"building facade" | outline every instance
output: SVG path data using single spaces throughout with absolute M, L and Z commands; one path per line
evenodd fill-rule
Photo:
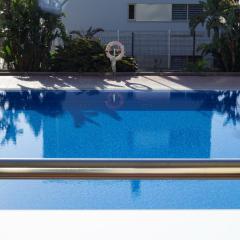
M 198 4 L 200 0 L 140 0 L 136 1 L 126 0 L 103 0 L 99 1 L 93 0 L 70 0 L 66 5 L 64 9 L 66 16 L 65 22 L 68 30 L 86 30 L 91 26 L 96 27 L 100 27 L 107 31 L 164 31 L 168 30 L 177 31 L 188 31 L 188 20 L 192 15 L 196 14 L 201 10 Z
M 100 39 L 105 43 L 115 40 L 119 40 L 126 46 L 126 52 L 128 56 L 134 56 L 137 60 L 140 70 L 153 71 L 157 71 L 165 69 L 183 69 L 192 58 L 193 54 L 200 55 L 195 49 L 202 43 L 209 41 L 206 31 L 200 26 L 197 30 L 196 38 L 194 44 L 189 29 L 189 19 L 193 16 L 199 14 L 202 10 L 199 4 L 199 0 L 140 0 L 136 1 L 126 0 L 103 0 L 99 1 L 89 0 L 70 0 L 65 6 L 64 11 L 66 16 L 64 21 L 68 31 L 76 30 L 85 31 L 90 27 L 97 28 L 103 28 L 104 32 L 99 35 Z

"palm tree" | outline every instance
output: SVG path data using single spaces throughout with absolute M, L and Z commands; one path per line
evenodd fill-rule
M 238 55 L 240 54 L 239 49 L 240 51 L 240 23 L 239 19 L 236 15 L 235 9 L 233 7 L 229 12 L 226 18 L 226 21 L 222 28 L 222 33 L 221 40 L 225 42 L 225 49 L 228 50 L 226 54 L 228 53 L 230 58 L 230 67 L 229 65 L 231 71 L 236 71 L 239 65 L 237 61 Z
M 79 37 L 88 38 L 86 39 L 91 39 L 95 37 L 95 35 L 101 32 L 104 32 L 104 29 L 100 28 L 96 28 L 90 27 L 87 31 L 83 33 L 80 31 L 75 30 L 70 32 L 71 35 L 77 35 Z
M 223 21 L 222 21 L 225 17 L 228 11 L 232 6 L 236 4 L 234 0 L 208 0 L 206 1 L 200 1 L 199 3 L 202 9 L 202 13 L 198 15 L 191 18 L 189 23 L 190 29 L 193 33 L 197 27 L 197 26 L 201 24 L 201 25 L 205 26 L 210 37 L 211 33 L 212 29 L 214 33 L 214 37 L 217 38 L 219 37 L 220 29 L 223 23 Z
M 236 1 L 230 0 L 208 0 L 205 2 L 200 2 L 203 12 L 197 16 L 193 17 L 190 21 L 189 25 L 192 33 L 200 23 L 207 28 L 208 33 L 211 38 L 211 43 L 205 44 L 200 45 L 198 49 L 204 55 L 211 54 L 214 58 L 220 68 L 225 71 L 236 71 L 240 68 L 238 62 L 240 55 L 240 49 L 239 45 L 240 37 L 240 18 L 237 16 L 236 11 L 238 8 Z
M 10 0 L 0 0 L 0 39 L 2 42 L 0 53 L 0 57 L 4 59 L 7 65 L 9 70 L 22 71 L 40 71 L 49 69 L 49 61 L 51 54 L 52 45 L 55 39 L 65 36 L 65 28 L 62 22 L 62 14 L 58 15 L 53 14 L 43 11 L 39 6 L 37 0 L 18 0 L 14 1 Z

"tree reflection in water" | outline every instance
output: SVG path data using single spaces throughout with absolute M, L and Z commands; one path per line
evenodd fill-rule
M 216 98 L 215 108 L 219 113 L 227 116 L 224 125 L 231 123 L 234 125 L 238 125 L 236 124 L 240 122 L 240 91 L 219 91 Z
M 67 112 L 70 114 L 73 119 L 75 127 L 80 128 L 86 123 L 88 123 L 100 126 L 94 119 L 101 113 L 106 114 L 117 121 L 122 120 L 115 109 L 107 107 L 105 100 L 106 95 L 102 94 L 99 94 L 99 91 L 79 91 L 73 92 L 57 91 L 43 91 L 25 90 L 23 91 L 4 91 L 0 92 L 0 144 L 3 145 L 12 142 L 16 145 L 17 136 L 23 132 L 19 123 L 21 118 L 24 117 L 31 128 L 35 136 L 37 137 L 41 131 L 43 122 L 43 116 L 56 117 Z M 32 114 L 31 110 L 39 114 Z M 69 99 L 66 99 L 67 95 Z
M 232 90 L 233 91 L 199 91 L 191 93 L 191 99 L 193 99 L 193 101 L 203 101 L 199 110 L 206 111 L 204 110 L 210 111 L 214 111 L 218 113 L 224 117 L 226 116 L 226 118 L 224 122 L 224 126 L 228 124 L 230 124 L 237 125 L 240 121 L 240 91 L 236 91 Z
M 43 120 L 44 116 L 55 117 L 68 112 L 74 120 L 75 127 L 81 127 L 87 123 L 102 127 L 96 120 L 100 113 L 105 114 L 109 116 L 116 121 L 122 121 L 118 111 L 124 109 L 131 111 L 138 110 L 147 110 L 148 108 L 158 110 L 167 109 L 168 105 L 163 107 L 160 93 L 156 93 L 154 99 L 148 93 L 147 97 L 141 95 L 141 101 L 134 92 L 114 92 L 84 91 L 69 92 L 61 91 L 44 91 L 24 90 L 22 91 L 6 91 L 0 92 L 0 144 L 3 145 L 13 141 L 16 145 L 17 135 L 24 133 L 19 122 L 22 117 L 26 120 L 36 137 L 40 134 L 43 126 Z M 195 92 L 185 93 L 189 96 L 186 101 L 200 102 L 201 107 L 200 110 L 215 111 L 226 117 L 224 125 L 231 123 L 235 125 L 240 122 L 240 91 L 220 91 L 208 92 L 204 91 L 202 92 Z M 170 98 L 166 104 L 172 104 L 176 102 L 181 95 L 174 94 Z M 185 107 L 181 105 L 176 108 L 176 110 L 184 110 Z M 33 111 L 40 114 L 32 114 Z M 199 110 L 197 107 L 193 110 Z M 155 97 L 158 95 L 159 99 Z
M 18 119 L 18 113 L 17 113 L 13 110 L 8 110 L 7 107 L 7 103 L 6 105 L 0 108 L 0 130 L 3 136 L 2 140 L 0 142 L 1 145 L 3 145 L 11 141 L 14 143 L 16 143 L 16 135 L 22 133 L 22 130 L 17 128 L 16 124 Z
M 2 91 L 0 94 L 0 144 L 3 145 L 9 142 L 16 144 L 17 139 L 17 135 L 24 133 L 18 123 L 20 119 L 23 114 L 33 131 L 35 136 L 38 136 L 41 130 L 42 124 L 42 119 L 34 117 L 29 111 L 33 110 L 40 113 L 44 115 L 53 116 L 57 116 L 63 112 L 62 107 L 62 102 L 65 97 L 65 93 L 62 91 L 55 92 L 41 91 L 18 91 L 8 92 Z

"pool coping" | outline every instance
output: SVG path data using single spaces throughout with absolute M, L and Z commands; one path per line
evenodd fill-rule
M 207 76 L 205 77 L 212 76 L 240 76 L 240 72 L 184 72 L 172 71 L 154 72 L 150 72 L 145 71 L 141 72 L 119 72 L 115 73 L 116 76 L 168 76 Z M 99 77 L 112 76 L 113 74 L 112 72 L 18 72 L 0 71 L 0 76 L 47 76 L 51 75 L 58 76 L 67 76 L 71 75 L 72 76 L 94 76 Z
M 7 72 L 1 75 L 0 76 L 0 89 L 4 90 L 34 90 L 32 89 L 47 90 L 115 90 L 113 91 L 122 90 L 145 91 L 163 90 L 172 91 L 209 90 L 240 90 L 240 73 L 211 73 L 213 74 L 205 73 L 202 74 L 190 73 L 156 73 L 118 73 L 115 79 L 112 74 L 96 74 L 88 73 L 84 74 L 74 73 L 46 73 L 48 72 L 40 73 L 11 73 Z

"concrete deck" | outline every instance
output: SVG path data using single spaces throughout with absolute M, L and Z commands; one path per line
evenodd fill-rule
M 56 75 L 49 75 L 45 76 L 39 75 L 26 76 L 23 75 L 19 76 L 0 76 L 0 89 L 4 90 L 33 89 L 76 90 L 74 89 L 83 90 L 95 89 L 100 90 L 171 90 L 240 90 L 240 76 L 166 76 L 153 76 L 155 75 L 147 76 L 118 76 L 117 81 L 113 81 L 109 75 L 109 77 L 103 76 L 84 76 L 68 75 L 64 76 Z

